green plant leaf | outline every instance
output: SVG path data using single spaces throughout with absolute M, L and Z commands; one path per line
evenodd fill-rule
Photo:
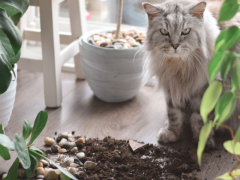
M 236 59 L 233 64 L 231 72 L 231 82 L 232 84 L 238 91 L 240 94 L 240 60 L 238 59 Z
M 239 7 L 238 0 L 225 0 L 223 4 L 220 11 L 219 20 L 218 19 L 219 23 L 220 23 L 224 21 L 227 21 L 234 17 L 239 10 Z
M 31 146 L 30 149 L 35 151 L 44 156 L 46 156 L 46 154 L 42 151 L 36 147 L 35 146 Z
M 222 31 L 218 37 L 215 44 L 215 52 L 219 52 L 227 50 L 235 47 L 238 42 L 240 38 L 240 30 L 237 26 L 233 26 L 230 28 Z
M 28 148 L 24 139 L 21 135 L 17 134 L 14 137 L 14 144 L 16 152 L 21 163 L 24 169 L 29 169 L 31 165 L 31 162 L 29 154 Z
M 0 146 L 0 156 L 5 160 L 10 160 L 11 157 L 10 156 L 9 152 L 7 148 L 1 145 Z M 2 124 L 0 124 L 0 134 L 4 134 L 4 132 Z
M 213 57 L 209 63 L 208 69 L 209 79 L 211 83 L 215 78 L 218 73 L 219 73 L 225 58 L 226 58 L 227 54 L 226 56 L 225 52 L 217 52 Z
M 227 52 L 222 63 L 220 70 L 221 73 L 221 77 L 225 80 L 227 76 L 230 69 L 231 69 L 232 63 L 233 63 L 235 58 L 237 58 L 233 55 L 235 54 L 231 52 Z
M 230 172 L 228 172 L 224 174 L 223 175 L 216 178 L 217 179 L 227 180 L 231 180 L 235 179 L 240 176 L 240 169 L 239 169 L 232 171 L 230 175 Z
M 234 141 L 233 139 L 234 145 L 240 138 L 240 127 L 239 127 L 235 134 Z
M 6 91 L 10 84 L 12 79 L 12 74 L 10 72 L 8 67 L 5 63 L 1 54 L 0 52 L 0 84 L 1 84 L 0 89 L 0 94 L 3 94 L 5 91 L 6 93 Z M 1 52 L 1 41 L 0 43 L 0 50 Z
M 214 81 L 208 88 L 205 92 L 203 96 L 200 108 L 200 113 L 203 119 L 204 123 L 208 122 L 207 121 L 208 114 L 213 110 L 222 92 L 222 90 L 223 88 L 221 83 L 217 81 Z
M 9 137 L 3 134 L 0 134 L 0 144 L 8 149 L 12 151 L 16 150 L 15 149 L 13 142 L 11 141 Z
M 23 124 L 23 137 L 25 140 L 31 135 L 32 131 L 32 126 L 29 120 L 25 120 Z
M 234 140 L 230 140 L 230 141 L 223 142 L 225 143 L 223 144 L 225 149 L 230 153 L 233 154 L 240 155 L 240 143 L 238 142 L 237 141 L 234 145 Z
M 42 157 L 38 155 L 33 153 L 34 152 L 29 151 L 31 163 L 31 165 L 29 169 L 27 169 L 27 178 L 32 178 L 34 175 L 34 173 L 36 169 L 41 158 Z
M 7 14 L 12 18 L 13 22 L 17 25 L 17 24 L 24 13 L 25 13 L 29 6 L 29 0 L 1 0 L 0 3 L 0 7 L 6 10 Z
M 66 174 L 61 173 L 60 175 L 60 179 L 63 180 L 72 180 L 70 178 L 65 175 Z
M 230 92 L 227 92 L 221 97 L 216 106 L 215 111 L 215 116 L 219 117 L 218 118 L 217 122 L 217 126 L 216 128 L 218 129 L 220 125 L 230 117 L 234 110 L 236 106 L 236 98 L 233 92 L 229 91 Z
M 199 165 L 201 165 L 201 161 L 203 152 L 205 148 L 206 144 L 207 141 L 212 129 L 212 121 L 209 121 L 205 123 L 200 132 L 198 147 L 197 151 L 198 161 Z
M 32 132 L 31 138 L 29 143 L 27 144 L 30 145 L 34 142 L 34 141 L 40 134 L 44 128 L 47 122 L 48 116 L 47 112 L 43 111 L 41 111 L 37 116 L 35 120 Z
M 17 157 L 16 159 L 11 167 L 8 172 L 8 174 L 6 178 L 3 179 L 5 180 L 17 180 L 18 176 L 19 163 L 19 159 Z
M 11 44 L 13 51 L 15 54 L 16 55 L 20 50 L 22 42 L 21 35 L 19 30 L 15 25 L 13 22 L 8 16 L 5 10 L 1 8 L 0 9 L 0 20 L 1 18 L 0 24 L 0 28 L 8 38 Z M 0 36 L 0 40 L 2 41 L 2 36 Z

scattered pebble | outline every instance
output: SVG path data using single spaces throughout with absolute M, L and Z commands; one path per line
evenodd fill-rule
M 49 164 L 46 160 L 42 159 L 39 161 L 45 166 L 49 166 Z
M 67 150 L 63 148 L 64 149 L 60 149 L 59 152 L 59 153 L 63 154 L 61 153 L 66 153 L 67 151 Z
M 75 167 L 71 167 L 67 170 L 72 174 L 76 174 L 78 171 Z
M 41 162 L 39 162 L 37 166 L 38 167 L 43 167 L 43 163 Z
M 72 154 L 73 153 L 77 153 L 78 152 L 78 148 L 76 147 L 75 147 L 71 149 Z
M 44 175 L 39 175 L 35 178 L 40 179 L 44 179 Z
M 56 170 L 50 169 L 48 169 L 45 174 L 44 176 L 44 180 L 58 180 L 58 176 L 55 171 Z
M 53 144 L 51 147 L 51 149 L 53 153 L 56 153 L 62 148 L 56 144 Z
M 68 133 L 66 132 L 63 133 L 58 135 L 57 140 L 57 142 L 60 142 L 63 138 L 67 139 L 68 137 Z
M 83 138 L 79 138 L 76 142 L 78 144 L 85 144 L 85 140 Z
M 48 146 L 53 146 L 51 145 L 55 144 L 55 140 L 51 138 L 47 137 L 44 139 L 44 142 L 47 147 Z
M 91 161 L 86 161 L 84 164 L 84 168 L 87 169 L 94 169 L 97 165 L 98 164 Z
M 45 172 L 44 168 L 40 167 L 37 167 L 35 172 L 37 176 L 40 175 L 44 175 L 45 173 Z

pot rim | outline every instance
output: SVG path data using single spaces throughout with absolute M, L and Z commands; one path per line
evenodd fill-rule
M 107 48 L 96 46 L 92 44 L 89 43 L 88 40 L 89 37 L 95 34 L 103 32 L 108 32 L 108 31 L 110 32 L 116 30 L 116 28 L 104 28 L 106 29 L 101 29 L 93 30 L 91 31 L 86 33 L 79 38 L 79 42 L 81 46 L 87 46 L 91 48 L 102 49 L 100 50 L 111 51 L 134 51 L 134 52 L 139 50 L 144 46 L 132 48 L 126 49 L 117 49 Z M 121 29 L 125 30 L 128 28 L 123 28 Z

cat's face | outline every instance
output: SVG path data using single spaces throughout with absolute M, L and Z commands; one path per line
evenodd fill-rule
M 147 41 L 147 45 L 149 50 L 155 50 L 159 51 L 166 56 L 175 58 L 187 56 L 201 46 L 202 40 L 203 42 L 202 36 L 204 32 L 202 31 L 203 27 L 203 15 L 206 5 L 205 1 L 197 4 L 187 1 L 181 1 L 170 1 L 166 3 L 160 4 L 159 6 L 155 6 L 148 3 L 143 4 L 144 8 L 148 15 L 149 20 L 149 24 Z

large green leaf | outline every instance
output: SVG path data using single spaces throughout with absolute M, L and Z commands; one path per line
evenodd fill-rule
M 37 155 L 30 151 L 29 153 L 30 155 L 31 165 L 29 169 L 27 169 L 27 178 L 32 178 L 36 169 L 41 158 L 41 156 Z
M 0 94 L 4 93 L 4 91 L 5 93 L 10 84 L 12 79 L 12 75 L 9 69 L 7 64 L 5 63 L 3 55 L 1 53 L 1 41 L 0 44 L 0 85 L 1 83 L 0 90 Z
M 0 7 L 4 8 L 7 12 L 8 16 L 10 16 L 15 24 L 17 25 L 17 24 L 24 13 L 25 13 L 29 6 L 29 0 L 1 0 L 0 3 Z
M 215 128 L 219 128 L 220 125 L 230 117 L 234 110 L 236 106 L 236 98 L 233 92 L 229 91 L 230 92 L 227 92 L 221 97 L 216 106 L 215 111 L 215 116 L 218 117 L 217 122 L 217 127 Z
M 199 165 L 201 165 L 201 161 L 203 152 L 205 148 L 206 144 L 207 141 L 212 129 L 212 121 L 207 121 L 209 122 L 205 123 L 200 132 L 198 147 L 197 151 L 198 161 Z
M 17 134 L 14 137 L 14 144 L 16 152 L 21 163 L 24 169 L 29 169 L 31 165 L 31 161 L 30 159 L 29 152 L 28 148 L 24 139 L 21 135 Z
M 0 20 L 1 18 L 0 24 L 0 28 L 8 38 L 11 44 L 13 50 L 16 56 L 19 51 L 21 47 L 22 42 L 21 35 L 19 30 L 12 21 L 7 15 L 6 11 L 4 9 L 0 8 Z M 1 40 L 5 37 L 0 36 L 0 41 L 3 41 Z
M 238 91 L 240 94 L 240 60 L 238 59 L 236 59 L 233 64 L 231 72 L 231 80 L 232 84 Z
M 9 137 L 3 134 L 0 134 L 0 144 L 8 149 L 12 151 L 16 150 L 15 149 L 13 142 L 11 141 Z
M 234 17 L 239 10 L 239 7 L 238 0 L 225 0 L 220 11 L 219 19 L 219 23 L 224 22 L 222 21 L 227 21 Z
M 213 110 L 222 92 L 223 86 L 222 88 L 222 83 L 218 82 L 219 81 L 214 81 L 208 88 L 204 94 L 202 100 L 200 108 L 200 112 L 204 122 L 205 123 L 207 122 L 207 118 L 209 113 Z
M 3 179 L 5 180 L 17 180 L 18 176 L 19 163 L 19 159 L 17 157 L 16 159 L 11 167 L 8 172 L 8 174 L 6 178 Z
M 240 31 L 238 27 L 236 26 L 232 26 L 231 28 L 224 30 L 221 32 L 216 41 L 215 50 L 216 52 L 223 51 L 233 48 L 238 42 L 240 38 Z
M 237 58 L 233 55 L 235 54 L 231 52 L 227 52 L 225 55 L 223 62 L 220 64 L 222 64 L 220 69 L 221 75 L 221 76 L 223 79 L 224 80 L 225 80 L 228 74 L 230 69 L 231 69 L 232 63 L 233 63 L 235 58 Z
M 44 128 L 47 122 L 48 116 L 47 112 L 43 111 L 41 111 L 37 116 L 35 120 L 32 132 L 31 138 L 29 143 L 27 144 L 30 145 L 34 142 L 34 141 L 40 134 Z
M 5 147 L 1 145 L 0 146 L 0 156 L 5 160 L 9 160 L 10 159 L 10 155 L 8 149 Z M 4 132 L 2 124 L 0 124 L 0 134 L 4 134 Z
M 238 178 L 236 177 L 240 177 L 240 169 L 239 169 L 232 171 L 230 175 L 230 172 L 228 172 L 224 174 L 223 175 L 216 178 L 217 179 L 228 180 L 232 180 Z
M 226 58 L 227 54 L 224 53 L 226 52 L 217 52 L 211 60 L 209 64 L 208 69 L 209 79 L 211 83 L 214 79 L 215 79 L 217 74 L 219 73 L 225 58 Z
M 31 135 L 32 131 L 32 126 L 29 120 L 25 120 L 23 124 L 23 136 L 25 140 Z
M 240 143 L 238 142 L 237 141 L 234 145 L 234 140 L 230 140 L 232 141 L 228 141 L 224 142 L 224 147 L 229 153 L 233 154 L 240 155 Z

